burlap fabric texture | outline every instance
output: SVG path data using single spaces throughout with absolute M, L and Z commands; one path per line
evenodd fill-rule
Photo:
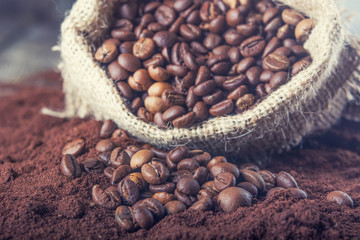
M 66 108 L 64 113 L 57 113 L 45 108 L 44 113 L 65 117 L 94 117 L 99 120 L 112 119 L 121 127 L 137 138 L 160 147 L 169 148 L 176 145 L 183 144 L 209 151 L 213 154 L 225 154 L 229 156 L 242 157 L 246 156 L 257 157 L 265 153 L 282 151 L 300 143 L 304 136 L 327 129 L 339 119 L 348 102 L 354 100 L 360 91 L 359 70 L 359 43 L 349 38 L 341 24 L 339 12 L 333 0 L 282 0 L 277 3 L 288 5 L 313 19 L 316 25 L 304 46 L 311 54 L 313 62 L 307 69 L 294 77 L 286 84 L 274 92 L 261 102 L 243 114 L 214 118 L 185 129 L 178 129 L 174 128 L 162 130 L 151 124 L 143 122 L 129 111 L 112 81 L 94 59 L 93 55 L 95 46 L 101 42 L 108 31 L 114 12 L 114 5 L 120 0 L 78 0 L 62 25 L 60 43 L 62 62 L 60 67 L 64 80 L 63 88 L 66 96 Z

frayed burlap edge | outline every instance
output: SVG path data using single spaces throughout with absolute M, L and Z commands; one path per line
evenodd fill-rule
M 62 113 L 56 113 L 46 109 L 43 113 L 64 117 L 85 117 L 92 116 L 99 120 L 112 119 L 121 127 L 140 139 L 160 147 L 168 148 L 180 144 L 184 144 L 206 150 L 214 154 L 223 154 L 238 157 L 256 157 L 261 156 L 270 151 L 282 151 L 300 143 L 303 137 L 316 131 L 326 130 L 338 120 L 348 101 L 355 97 L 358 92 L 360 84 L 358 76 L 352 71 L 359 68 L 359 57 L 350 39 L 345 39 L 344 30 L 340 23 L 340 16 L 333 1 L 323 0 L 283 0 L 282 2 L 304 13 L 315 21 L 316 26 L 305 45 L 314 59 L 310 67 L 296 76 L 288 83 L 277 90 L 253 108 L 242 114 L 211 119 L 187 129 L 174 129 L 162 130 L 151 124 L 146 123 L 136 118 L 127 108 L 111 80 L 93 58 L 94 44 L 100 42 L 105 35 L 112 17 L 115 0 L 78 0 L 62 25 L 61 49 L 62 61 L 61 68 L 64 80 L 64 91 L 66 95 L 66 110 Z

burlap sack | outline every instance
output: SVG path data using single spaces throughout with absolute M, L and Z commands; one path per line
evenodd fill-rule
M 102 41 L 111 23 L 116 0 L 78 0 L 62 25 L 61 34 L 61 52 L 62 60 L 61 69 L 64 80 L 64 91 L 66 95 L 66 111 L 61 114 L 47 110 L 43 112 L 50 114 L 65 117 L 85 117 L 92 116 L 99 120 L 110 119 L 114 120 L 121 128 L 125 129 L 137 138 L 160 147 L 169 148 L 174 145 L 183 144 L 203 149 L 215 154 L 225 154 L 239 157 L 244 156 L 250 156 L 255 157 L 271 151 L 282 151 L 300 143 L 303 137 L 316 131 L 325 130 L 335 123 L 341 115 L 348 102 L 355 99 L 360 90 L 359 70 L 359 43 L 348 38 L 340 22 L 340 17 L 336 4 L 331 0 L 281 0 L 278 4 L 286 4 L 315 20 L 316 26 L 304 47 L 309 51 L 313 59 L 313 63 L 305 70 L 296 76 L 289 82 L 277 90 L 253 108 L 242 114 L 224 117 L 214 118 L 186 129 L 172 129 L 162 130 L 151 124 L 146 123 L 140 120 L 129 111 L 116 89 L 112 81 L 93 58 L 93 53 L 96 45 Z

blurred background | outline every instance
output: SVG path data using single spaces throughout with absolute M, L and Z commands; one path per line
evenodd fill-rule
M 0 82 L 12 82 L 21 81 L 26 76 L 56 68 L 59 61 L 59 53 L 51 51 L 52 46 L 56 45 L 59 38 L 60 25 L 63 20 L 66 13 L 71 7 L 75 0 L 0 0 Z M 349 9 L 343 16 L 353 15 L 352 21 L 348 25 L 352 33 L 360 35 L 360 0 L 339 0 L 339 9 Z

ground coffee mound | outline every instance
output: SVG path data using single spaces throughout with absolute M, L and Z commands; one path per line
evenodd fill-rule
M 148 238 L 152 239 L 209 237 L 243 238 L 248 239 L 252 238 L 337 239 L 357 239 L 360 235 L 360 187 L 359 164 L 360 124 L 345 121 L 322 137 L 312 139 L 305 142 L 301 149 L 295 149 L 286 154 L 272 156 L 272 161 L 277 164 L 261 166 L 274 172 L 289 171 L 298 181 L 298 185 L 308 193 L 308 199 L 299 201 L 286 192 L 276 195 L 265 201 L 255 202 L 253 206 L 239 209 L 231 214 L 207 212 L 194 214 L 191 210 L 172 216 L 168 216 L 149 230 L 140 230 L 135 233 L 128 233 L 121 231 L 114 220 L 113 211 L 97 207 L 91 200 L 91 186 L 98 184 L 102 187 L 108 186 L 108 179 L 102 174 L 87 174 L 75 180 L 70 180 L 62 175 L 59 169 L 62 147 L 71 140 L 82 137 L 86 140 L 84 157 L 91 157 L 95 153 L 91 151 L 100 139 L 98 135 L 102 123 L 88 119 L 82 120 L 78 119 L 64 120 L 41 115 L 39 111 L 45 104 L 59 110 L 63 96 L 59 88 L 18 87 L 1 85 L 0 118 L 0 239 L 33 238 L 37 239 L 84 238 L 128 239 L 132 238 Z M 342 190 L 350 195 L 354 201 L 354 209 L 326 202 L 326 194 L 335 190 Z M 124 140 L 123 147 L 134 143 L 130 140 Z M 4 90 L 10 90 L 5 95 Z

